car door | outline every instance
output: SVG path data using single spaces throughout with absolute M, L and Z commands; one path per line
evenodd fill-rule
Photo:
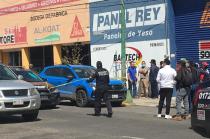
M 67 82 L 67 79 L 62 77 L 62 73 L 61 73 L 62 71 L 60 67 L 51 67 L 53 68 L 49 68 L 43 73 L 45 74 L 45 78 L 47 81 L 49 83 L 55 86 L 57 86 L 63 84 Z
M 61 74 L 62 75 L 60 75 L 63 80 L 63 84 L 58 87 L 58 89 L 62 91 L 63 94 L 69 95 L 73 95 L 76 91 L 76 86 L 73 85 L 73 82 L 75 82 L 75 77 L 73 73 L 71 72 L 70 68 L 66 67 L 63 67 L 59 69 Z

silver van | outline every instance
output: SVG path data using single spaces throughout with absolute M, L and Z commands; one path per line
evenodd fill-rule
M 17 77 L 7 66 L 0 64 L 0 115 L 22 114 L 22 117 L 27 121 L 36 120 L 39 112 L 40 104 L 40 96 L 38 92 L 35 87 L 31 84 L 22 80 L 17 79 L 22 77 Z

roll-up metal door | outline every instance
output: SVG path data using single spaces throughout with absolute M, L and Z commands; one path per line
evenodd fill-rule
M 206 60 L 204 61 L 210 60 L 210 0 L 173 0 L 173 5 L 175 16 L 175 24 L 176 46 L 177 47 L 176 54 L 176 59 L 178 60 L 181 58 L 186 58 L 195 62 L 198 62 L 202 60 Z M 208 52 L 206 56 L 204 56 L 203 51 L 205 47 L 205 51 L 208 51 L 209 51 L 209 55 L 208 56 Z

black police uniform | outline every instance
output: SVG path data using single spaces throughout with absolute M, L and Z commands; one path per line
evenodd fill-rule
M 97 68 L 95 77 L 96 79 L 96 85 L 95 102 L 95 114 L 96 116 L 100 115 L 101 111 L 101 98 L 103 98 L 103 99 L 106 104 L 108 113 L 108 117 L 112 117 L 112 108 L 111 103 L 108 97 L 108 93 L 107 90 L 108 92 L 109 82 L 109 73 L 106 69 L 102 68 L 102 64 L 99 60 L 97 63 Z

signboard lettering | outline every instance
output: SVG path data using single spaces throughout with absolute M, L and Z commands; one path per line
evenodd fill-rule
M 158 5 L 153 5 L 142 7 L 133 8 L 129 9 L 126 9 L 126 26 L 127 28 L 132 27 L 136 27 L 149 25 L 164 24 L 165 18 L 165 4 L 156 4 Z M 93 31 L 102 31 L 106 30 L 117 29 L 121 28 L 120 19 L 120 11 L 110 11 L 112 12 L 107 12 L 95 14 L 93 16 Z

